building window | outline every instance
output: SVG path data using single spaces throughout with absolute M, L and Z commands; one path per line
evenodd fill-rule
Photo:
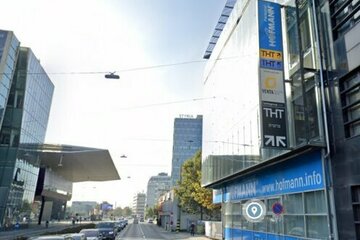
M 359 185 L 357 186 L 353 186 L 351 187 L 352 201 L 353 209 L 354 219 L 356 234 L 356 239 L 360 239 L 360 187 Z
M 333 34 L 334 40 L 335 40 L 343 35 L 357 23 L 360 19 L 360 1 L 358 0 L 341 0 L 337 1 L 331 1 L 330 6 L 332 24 Z
M 11 132 L 10 129 L 3 128 L 2 132 L 0 134 L 0 145 L 3 146 L 8 146 L 10 143 L 11 136 Z
M 345 131 L 345 137 L 348 138 L 360 135 L 360 68 L 358 68 L 341 79 L 340 84 L 341 104 L 342 102 L 343 115 Z
M 230 202 L 224 203 L 222 208 L 226 239 L 237 239 L 242 236 L 241 230 L 267 233 L 269 237 L 275 235 L 284 235 L 304 238 L 309 239 L 327 239 L 329 235 L 325 192 L 322 190 L 301 193 L 287 194 L 278 196 L 274 196 L 263 200 L 267 207 L 267 213 L 264 221 L 257 223 L 248 222 L 242 214 L 241 208 L 248 200 L 243 200 L 240 202 Z M 275 203 L 279 203 L 283 205 L 285 211 L 279 216 L 275 216 L 272 208 Z M 360 202 L 358 212 L 360 225 Z M 357 195 L 360 200 L 360 186 Z

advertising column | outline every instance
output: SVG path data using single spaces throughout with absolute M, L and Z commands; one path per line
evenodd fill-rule
M 286 106 L 283 67 L 283 51 L 281 25 L 281 6 L 275 3 L 259 0 L 258 5 L 259 42 L 260 64 L 259 63 L 260 95 L 262 138 L 262 148 L 277 148 L 284 149 L 288 148 L 288 142 L 286 122 Z

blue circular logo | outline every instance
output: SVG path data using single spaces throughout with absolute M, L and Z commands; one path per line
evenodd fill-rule
M 246 219 L 251 222 L 258 222 L 263 220 L 265 216 L 266 212 L 266 208 L 264 203 L 262 201 L 258 200 L 250 200 L 243 205 L 243 214 Z

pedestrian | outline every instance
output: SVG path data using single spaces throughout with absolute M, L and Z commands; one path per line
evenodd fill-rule
M 49 221 L 47 219 L 45 223 L 46 228 L 50 227 L 49 226 Z
M 18 221 L 17 221 L 15 225 L 15 228 L 17 231 L 20 227 L 20 225 Z
M 195 232 L 195 224 L 192 222 L 190 226 L 190 230 L 191 236 L 194 236 Z

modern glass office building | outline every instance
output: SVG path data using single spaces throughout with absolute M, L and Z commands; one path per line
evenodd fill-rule
M 2 219 L 4 224 L 10 223 L 15 219 L 34 218 L 37 213 L 32 211 L 32 205 L 34 198 L 40 164 L 38 156 L 24 156 L 24 151 L 22 151 L 22 145 L 27 144 L 43 144 L 44 142 L 54 87 L 46 73 L 45 73 L 38 60 L 29 48 L 21 48 L 18 55 L 16 69 L 12 82 L 7 104 L 4 118 L 0 133 L 0 155 L 3 165 L 1 168 L 2 177 L 1 182 L 3 188 L 2 197 L 0 204 L 0 219 Z
M 202 117 L 203 116 L 199 115 L 195 118 L 187 115 L 175 118 L 174 125 L 173 142 L 172 165 L 171 175 L 172 181 L 172 186 L 175 186 L 180 178 L 181 167 L 184 162 L 185 161 L 193 156 L 197 151 L 201 150 L 202 142 Z
M 360 127 L 360 1 L 294 0 L 269 1 L 255 0 L 228 0 L 203 58 L 209 59 L 204 77 L 205 97 L 217 96 L 204 112 L 203 127 L 203 145 L 202 180 L 203 186 L 214 188 L 214 202 L 222 204 L 223 239 L 360 239 L 359 195 L 360 189 Z M 244 207 L 255 199 L 264 203 L 264 218 L 250 222 Z
M 1 126 L 5 112 L 6 104 L 8 100 L 11 85 L 14 73 L 20 44 L 18 40 L 14 34 L 10 31 L 4 31 L 0 30 L 0 74 L 1 72 L 0 79 L 1 79 L 0 86 L 0 128 Z
M 0 230 L 11 230 L 16 222 L 25 227 L 31 222 L 42 222 L 53 219 L 63 219 L 66 208 L 66 202 L 72 198 L 72 182 L 116 180 L 120 178 L 108 150 L 64 145 L 56 145 L 44 144 L 47 125 L 54 90 L 54 86 L 37 58 L 29 48 L 19 47 L 19 42 L 11 31 L 0 31 L 0 134 Z

